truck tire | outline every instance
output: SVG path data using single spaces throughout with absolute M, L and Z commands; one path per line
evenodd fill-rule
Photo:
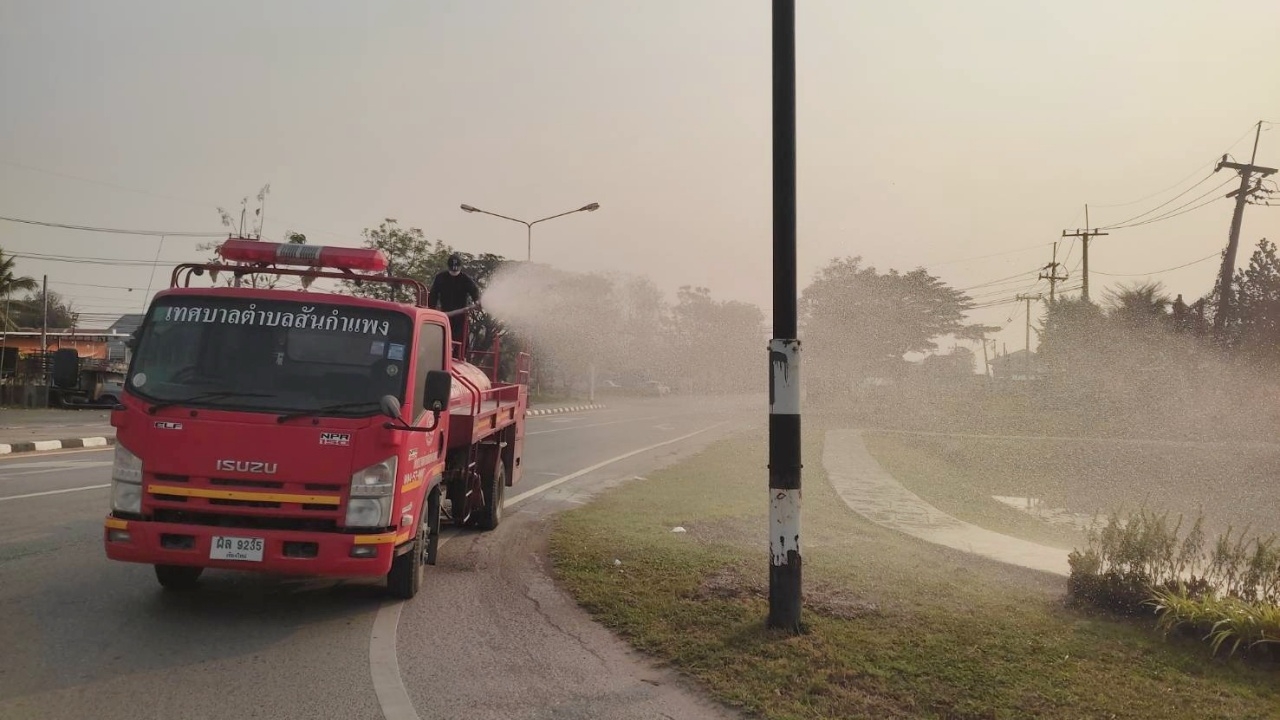
M 420 589 L 423 581 L 428 541 L 426 523 L 420 523 L 419 534 L 411 550 L 395 557 L 387 577 L 387 589 L 393 597 L 404 600 L 412 599 Z
M 495 529 L 501 523 L 506 482 L 505 464 L 499 456 L 496 460 L 494 470 L 487 479 L 484 488 L 484 494 L 486 503 L 478 522 L 479 528 L 486 531 Z
M 154 568 L 157 579 L 163 588 L 170 591 L 185 591 L 195 588 L 203 571 L 203 567 L 156 564 Z

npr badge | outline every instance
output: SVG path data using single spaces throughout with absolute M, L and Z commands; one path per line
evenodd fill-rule
M 351 435 L 347 433 L 324 432 L 326 433 L 321 433 L 319 441 L 321 445 L 346 446 L 350 445 Z

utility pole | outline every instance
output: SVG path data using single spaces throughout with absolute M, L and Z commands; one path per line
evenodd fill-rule
M 1089 228 L 1088 207 L 1086 203 L 1085 208 L 1085 230 L 1078 229 L 1073 234 L 1064 230 L 1061 237 L 1077 237 L 1082 238 L 1082 261 L 1083 265 L 1082 284 L 1082 296 L 1084 300 L 1089 301 L 1089 276 L 1088 251 L 1090 238 L 1100 236 L 1105 236 L 1109 234 L 1098 230 Z
M 1227 162 L 1225 154 L 1215 169 L 1215 173 L 1223 167 L 1239 171 L 1241 181 L 1238 189 L 1230 193 L 1225 197 L 1235 197 L 1236 202 L 1229 233 L 1227 252 L 1220 270 L 1219 287 L 1219 304 L 1214 318 L 1215 333 L 1220 341 L 1232 306 L 1232 295 L 1231 283 L 1235 268 L 1236 258 L 1244 208 L 1249 197 L 1260 189 L 1260 182 L 1250 187 L 1250 182 L 1255 174 L 1261 179 L 1277 172 L 1274 168 L 1261 167 L 1254 164 L 1256 157 L 1262 124 L 1260 120 L 1257 126 L 1252 156 L 1248 164 Z
M 1029 344 L 1031 327 L 1030 305 L 1032 300 L 1039 300 L 1043 298 L 1043 294 L 1028 295 L 1020 294 L 1016 296 L 1016 300 L 1026 300 L 1026 311 L 1025 348 L 1025 368 L 1029 380 L 1031 373 L 1031 357 Z
M 48 304 L 47 273 L 43 276 L 42 287 L 42 301 L 43 305 L 41 327 L 41 374 L 45 395 L 45 407 L 48 407 L 50 400 L 50 386 L 48 349 L 47 338 Z
M 1052 304 L 1056 298 L 1055 293 L 1056 283 L 1067 279 L 1066 275 L 1057 276 L 1057 270 L 1060 265 L 1056 260 L 1057 242 L 1055 242 L 1053 248 L 1053 261 L 1042 269 L 1048 270 L 1050 274 L 1039 273 L 1039 279 L 1045 279 L 1049 280 L 1050 286 L 1050 303 Z
M 768 457 L 770 575 L 768 626 L 795 634 L 801 631 L 802 580 L 800 542 L 801 490 L 800 342 L 797 338 L 797 296 L 796 207 L 795 0 L 772 0 L 773 281 L 773 336 L 769 344 L 769 389 L 770 395 Z

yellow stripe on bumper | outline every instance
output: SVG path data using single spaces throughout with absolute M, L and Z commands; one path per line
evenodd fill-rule
M 340 497 L 324 495 L 307 495 L 283 493 L 255 492 L 214 490 L 164 485 L 151 485 L 147 488 L 150 493 L 155 494 L 228 500 L 314 504 L 338 506 L 342 502 Z
M 373 535 L 355 535 L 352 542 L 357 545 L 378 544 L 390 544 L 396 541 L 396 533 L 384 533 Z
M 115 518 L 107 518 L 105 521 L 105 526 L 107 529 L 126 530 L 128 526 L 128 522 L 127 521 Z

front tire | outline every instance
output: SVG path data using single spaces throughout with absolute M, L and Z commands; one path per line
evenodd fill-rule
M 418 535 L 411 550 L 395 557 L 387 577 L 387 589 L 393 597 L 404 600 L 412 599 L 422 587 L 428 539 L 426 523 L 421 523 Z
M 195 588 L 203 571 L 203 567 L 170 565 L 162 565 L 158 564 L 154 567 L 158 582 L 163 588 L 170 591 L 186 591 Z
M 495 529 L 501 523 L 505 494 L 506 478 L 505 465 L 500 456 L 496 461 L 496 465 L 484 489 L 486 504 L 481 516 L 479 524 L 480 529 L 486 531 Z

